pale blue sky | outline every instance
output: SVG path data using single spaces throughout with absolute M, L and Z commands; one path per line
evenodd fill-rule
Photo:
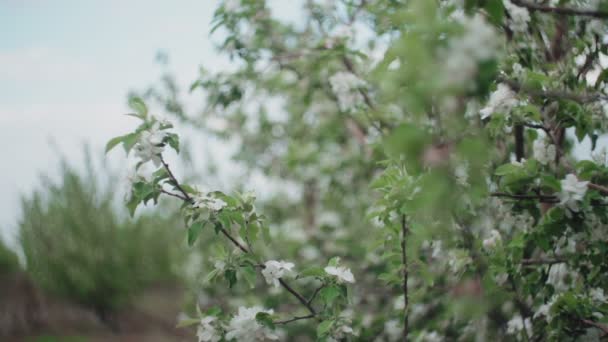
M 53 172 L 57 169 L 56 150 L 61 150 L 69 159 L 82 160 L 82 143 L 87 141 L 97 152 L 101 150 L 107 140 L 132 128 L 133 121 L 121 114 L 127 112 L 125 97 L 129 89 L 141 89 L 158 80 L 161 69 L 154 60 L 159 49 L 168 52 L 170 59 L 170 68 L 184 88 L 194 80 L 201 62 L 210 70 L 226 68 L 230 61 L 217 55 L 209 38 L 210 20 L 219 0 L 203 0 L 0 0 L 0 125 L 3 133 L 0 137 L 0 153 L 2 160 L 0 173 L 0 234 L 10 238 L 14 233 L 15 220 L 19 211 L 19 194 L 29 192 L 35 185 L 41 172 Z M 297 18 L 300 1 L 270 0 L 272 11 L 283 18 Z

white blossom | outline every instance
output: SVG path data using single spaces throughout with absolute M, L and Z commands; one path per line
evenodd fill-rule
M 341 110 L 346 111 L 350 111 L 363 102 L 363 98 L 359 90 L 367 84 L 364 81 L 355 75 L 349 72 L 345 72 L 341 71 L 330 77 L 329 80 L 332 90 L 338 99 Z
M 197 208 L 206 208 L 212 211 L 218 211 L 222 209 L 227 206 L 227 203 L 221 199 L 210 196 L 208 195 L 202 194 L 195 197 L 193 206 Z
M 491 94 L 488 102 L 484 108 L 480 110 L 481 118 L 484 119 L 488 117 L 492 114 L 496 112 L 502 112 L 508 114 L 513 107 L 519 103 L 513 90 L 507 85 L 500 83 L 495 91 Z
M 501 237 L 500 232 L 494 229 L 490 231 L 490 236 L 487 238 L 483 240 L 483 247 L 486 249 L 492 249 L 497 246 L 496 245 L 502 241 Z
M 278 336 L 270 329 L 257 322 L 256 315 L 261 312 L 273 314 L 274 310 L 266 310 L 257 306 L 249 308 L 245 307 L 239 307 L 238 312 L 230 321 L 226 328 L 227 332 L 225 336 L 227 340 L 232 340 L 248 342 L 271 340 L 278 340 Z
M 225 12 L 230 13 L 236 13 L 240 10 L 241 6 L 241 0 L 225 0 L 223 7 Z
M 343 282 L 354 283 L 355 281 L 354 275 L 352 273 L 350 269 L 342 266 L 328 266 L 324 268 L 324 270 L 327 274 L 331 275 L 337 278 L 338 282 Z
M 338 327 L 332 332 L 332 338 L 337 341 L 343 340 L 344 339 L 349 335 L 356 335 L 356 334 L 353 329 L 349 325 L 343 324 Z
M 481 15 L 476 15 L 471 18 L 465 17 L 463 20 L 464 30 L 464 34 L 451 40 L 445 53 L 445 62 L 441 74 L 446 77 L 445 81 L 447 86 L 462 86 L 476 73 L 479 62 L 485 61 L 496 56 L 498 40 L 495 30 L 489 25 Z
M 143 164 L 149 161 L 153 161 L 154 165 L 158 167 L 161 163 L 160 154 L 164 152 L 163 140 L 166 136 L 166 132 L 160 130 L 160 124 L 157 122 L 152 125 L 152 127 L 140 133 L 139 139 L 137 143 L 134 147 L 136 157 L 140 159 Z
M 560 204 L 564 206 L 572 211 L 577 212 L 579 211 L 578 202 L 582 201 L 585 195 L 587 188 L 588 181 L 578 181 L 577 177 L 573 174 L 568 174 L 565 179 L 561 180 L 561 190 L 558 196 L 560 200 Z
M 279 279 L 292 273 L 292 269 L 295 265 L 293 263 L 281 261 L 270 260 L 265 263 L 265 267 L 262 271 L 262 274 L 266 280 L 267 284 L 272 284 L 276 287 L 280 286 Z
M 454 176 L 456 177 L 456 181 L 461 185 L 464 186 L 468 186 L 468 176 L 469 178 L 468 169 L 468 163 L 461 163 L 454 168 Z
M 608 149 L 604 146 L 598 151 L 594 151 L 596 152 L 592 153 L 592 158 L 594 162 L 602 166 L 606 166 L 606 165 L 608 161 Z
M 355 36 L 355 32 L 353 26 L 344 25 L 336 27 L 330 35 L 330 37 L 326 40 L 325 44 L 325 48 L 330 49 L 342 42 L 345 42 L 350 40 Z
M 389 341 L 398 341 L 401 339 L 402 335 L 403 329 L 399 320 L 395 319 L 393 319 L 385 322 L 384 327 L 384 332 L 387 337 Z
M 519 6 L 515 5 L 509 0 L 503 0 L 504 6 L 507 11 L 508 11 L 510 16 L 509 23 L 510 28 L 515 32 L 522 33 L 527 31 L 527 25 L 530 20 L 530 16 L 528 10 L 524 7 Z
M 401 295 L 396 297 L 393 303 L 393 306 L 394 310 L 400 311 L 404 309 L 405 307 L 404 295 Z
M 589 291 L 589 296 L 595 301 L 603 303 L 607 301 L 607 299 L 602 288 L 594 288 Z
M 340 227 L 341 225 L 341 219 L 340 214 L 334 211 L 323 211 L 323 212 L 319 214 L 318 221 L 319 225 L 321 226 Z
M 217 319 L 212 316 L 207 316 L 202 318 L 199 325 L 197 329 L 197 337 L 199 342 L 216 342 L 220 340 L 221 336 L 219 335 L 217 329 L 211 324 Z
M 554 318 L 553 317 L 551 313 L 551 308 L 555 303 L 559 297 L 559 295 L 555 295 L 546 303 L 541 305 L 536 311 L 533 317 L 535 319 L 539 317 L 543 316 L 546 318 L 547 322 L 552 322 L 550 321 Z
M 574 270 L 569 269 L 566 263 L 559 263 L 551 265 L 547 279 L 546 284 L 552 285 L 557 292 L 562 292 L 568 290 L 570 286 L 568 279 L 573 280 L 578 277 L 578 273 Z
M 419 341 L 428 342 L 442 342 L 445 340 L 444 339 L 438 332 L 434 331 L 429 331 L 431 332 L 426 331 L 422 331 L 419 336 L 417 340 Z
M 216 260 L 214 264 L 214 268 L 219 271 L 224 271 L 225 269 L 226 263 L 222 260 Z
M 530 318 L 522 319 L 521 315 L 515 315 L 507 324 L 507 334 L 517 335 L 523 331 L 525 326 L 527 336 L 532 336 L 532 326 Z
M 536 139 L 533 144 L 533 154 L 535 159 L 542 164 L 546 165 L 555 160 L 556 152 L 555 145 L 551 144 L 546 144 L 544 139 Z

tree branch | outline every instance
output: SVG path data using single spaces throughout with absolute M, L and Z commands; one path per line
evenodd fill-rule
M 592 183 L 588 183 L 588 188 L 595 190 L 597 190 L 604 194 L 604 195 L 608 195 L 608 187 L 607 187 L 600 185 Z
M 558 90 L 541 90 L 524 85 L 512 79 L 507 79 L 499 76 L 498 81 L 507 84 L 514 92 L 523 92 L 533 97 L 538 97 L 563 100 L 564 99 L 571 100 L 582 104 L 589 103 L 601 100 L 607 100 L 608 96 L 601 94 L 578 94 L 566 91 Z
M 586 319 L 582 319 L 581 321 L 586 324 L 593 327 L 597 328 L 603 331 L 604 333 L 604 335 L 608 335 L 608 326 L 607 326 L 603 324 L 599 323 Z
M 313 317 L 316 316 L 316 311 L 307 301 L 303 296 L 292 288 L 287 282 L 280 278 L 279 279 L 280 284 L 291 294 L 298 299 L 298 301 L 306 307 Z M 194 201 L 190 195 L 183 189 L 165 161 L 161 154 L 160 159 L 162 164 L 168 173 L 169 177 L 173 182 L 176 188 L 182 193 L 185 201 L 192 204 Z M 244 253 L 249 254 L 250 250 L 245 247 L 232 236 L 230 234 L 224 227 L 220 227 L 220 232 L 227 238 L 237 247 Z
M 514 128 L 515 150 L 516 159 L 519 163 L 524 157 L 524 147 L 525 142 L 524 137 L 524 129 L 522 125 L 520 124 L 516 124 Z
M 521 260 L 521 264 L 525 266 L 536 265 L 549 265 L 561 263 L 566 261 L 566 259 L 562 258 L 550 258 L 544 259 L 540 258 L 538 259 L 523 259 Z
M 408 341 L 408 333 L 409 317 L 408 313 L 409 309 L 408 304 L 408 272 L 406 242 L 408 230 L 406 216 L 402 214 L 401 221 L 401 226 L 402 234 L 401 245 L 403 273 L 403 280 L 402 289 L 404 297 L 404 302 L 403 325 L 404 323 L 403 332 L 403 341 Z
M 570 8 L 572 7 L 556 7 L 550 6 L 534 3 L 524 0 L 511 0 L 512 3 L 520 7 L 528 8 L 528 10 L 554 14 L 561 15 L 584 16 L 598 18 L 608 18 L 608 12 L 593 10 Z

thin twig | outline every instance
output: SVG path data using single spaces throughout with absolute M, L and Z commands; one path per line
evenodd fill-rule
M 161 154 L 160 156 L 160 160 L 163 166 L 167 172 L 170 178 L 173 182 L 175 187 L 183 194 L 186 200 L 187 201 L 192 203 L 193 201 L 192 197 L 183 189 L 179 183 L 169 167 L 169 166 L 165 161 Z
M 316 315 L 316 311 L 312 306 L 312 305 L 308 303 L 306 299 L 300 294 L 296 291 L 288 284 L 281 278 L 279 278 L 279 281 L 282 286 L 289 292 L 299 300 L 311 313 L 311 314 Z
M 540 202 L 549 203 L 555 203 L 559 202 L 559 200 L 556 196 L 550 195 L 529 195 L 513 194 L 497 192 L 495 192 L 490 194 L 491 196 L 496 197 L 503 197 L 515 199 L 526 200 L 530 199 L 531 200 L 539 200 Z
M 317 288 L 312 295 L 308 300 L 307 302 L 309 305 L 313 302 L 320 290 L 324 288 L 325 286 L 325 284 L 323 284 Z
M 178 198 L 184 201 L 187 201 L 187 199 L 181 195 L 167 191 L 163 189 L 160 189 L 160 192 L 170 196 Z
M 309 315 L 303 316 L 297 316 L 287 320 L 272 322 L 277 325 L 283 324 L 287 324 L 296 321 L 301 320 L 314 318 L 316 316 L 312 314 Z
M 560 15 L 584 16 L 598 18 L 608 18 L 608 12 L 603 11 L 583 9 L 579 9 L 568 7 L 556 7 L 539 4 L 523 0 L 511 0 L 512 3 L 518 6 L 527 8 L 529 10 Z

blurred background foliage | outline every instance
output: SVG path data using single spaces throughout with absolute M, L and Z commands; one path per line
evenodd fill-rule
M 153 216 L 145 214 L 133 220 L 128 220 L 125 215 L 116 209 L 115 194 L 120 191 L 113 181 L 107 188 L 102 188 L 91 172 L 81 175 L 64 163 L 60 182 L 45 180 L 41 188 L 22 200 L 23 216 L 19 223 L 20 237 L 27 269 L 33 279 L 41 288 L 102 310 L 113 309 L 123 305 L 135 291 L 156 282 L 174 281 L 178 275 L 174 265 L 180 257 L 174 220 L 157 215 Z

